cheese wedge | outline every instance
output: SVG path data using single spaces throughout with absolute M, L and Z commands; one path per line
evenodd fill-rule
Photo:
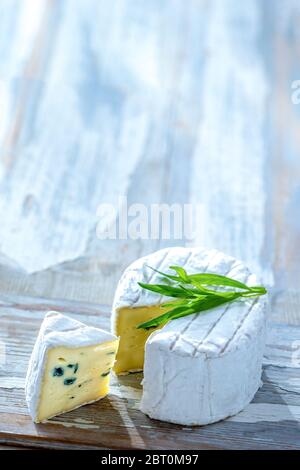
M 35 422 L 42 422 L 52 417 L 66 412 L 88 403 L 94 402 L 107 395 L 109 387 L 110 372 L 114 363 L 118 346 L 118 340 L 115 336 L 100 329 L 87 326 L 77 321 L 54 312 L 49 312 L 43 322 L 31 357 L 27 374 L 25 388 L 26 398 L 31 416 Z
M 175 299 L 160 296 L 140 287 L 137 282 L 152 283 L 164 282 L 159 274 L 149 268 L 149 266 L 166 273 L 171 273 L 170 266 L 177 265 L 184 267 L 189 274 L 204 272 L 226 275 L 249 285 L 258 285 L 257 279 L 243 263 L 218 251 L 195 248 L 173 247 L 161 250 L 136 261 L 126 269 L 119 283 L 114 299 L 112 321 L 112 331 L 120 337 L 120 345 L 115 366 L 116 373 L 127 373 L 144 368 L 143 393 L 141 404 L 141 410 L 152 418 L 185 425 L 207 424 L 223 419 L 240 411 L 250 402 L 260 385 L 265 333 L 265 297 L 245 299 L 204 312 L 187 316 L 171 321 L 160 329 L 145 331 L 137 330 L 136 325 L 163 313 L 159 305 Z

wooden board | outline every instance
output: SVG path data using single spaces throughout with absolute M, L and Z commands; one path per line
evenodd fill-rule
M 28 297 L 8 297 L 1 298 L 0 309 L 0 346 L 5 347 L 6 355 L 1 357 L 0 370 L 0 444 L 4 445 L 64 449 L 177 449 L 300 449 L 300 328 L 295 326 L 270 325 L 264 363 L 263 378 L 263 385 L 247 408 L 236 416 L 222 422 L 202 427 L 186 427 L 152 420 L 139 411 L 139 404 L 141 393 L 141 373 L 112 379 L 111 394 L 101 401 L 52 419 L 46 424 L 35 425 L 29 417 L 24 397 L 24 379 L 29 358 L 41 321 L 46 311 L 53 309 L 66 313 L 90 324 L 105 328 L 109 328 L 109 308 L 100 305 L 48 300 Z

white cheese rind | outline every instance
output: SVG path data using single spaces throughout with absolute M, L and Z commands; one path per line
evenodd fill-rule
M 146 342 L 144 372 L 143 391 L 141 410 L 152 418 L 185 425 L 201 425 L 215 422 L 239 412 L 250 402 L 261 383 L 261 372 L 265 335 L 265 297 L 231 303 L 213 310 L 185 317 L 170 322 L 160 330 L 153 333 Z M 215 250 L 209 250 L 194 248 L 169 248 L 155 253 L 136 261 L 126 270 L 119 283 L 114 301 L 112 323 L 115 332 L 116 317 L 120 308 L 159 305 L 167 299 L 140 288 L 136 282 L 159 282 L 159 275 L 151 270 L 148 265 L 167 273 L 170 265 L 182 265 L 189 273 L 210 272 L 226 275 L 251 285 L 258 285 L 256 277 L 240 262 Z
M 264 322 L 257 318 L 258 326 L 253 331 L 253 336 L 246 331 L 236 345 L 223 353 L 218 354 L 203 350 L 195 355 L 191 354 L 185 355 L 169 350 L 174 337 L 162 332 L 152 333 L 146 345 L 144 372 L 144 387 L 141 410 L 152 418 L 184 425 L 203 425 L 215 422 L 238 413 L 250 403 L 261 384 L 261 370 L 264 345 Z M 253 315 L 259 315 L 258 305 L 255 312 L 253 309 Z M 245 325 L 245 330 L 249 329 Z
M 42 324 L 30 359 L 25 382 L 25 392 L 26 400 L 30 414 L 33 420 L 36 421 L 38 412 L 38 408 L 47 355 L 48 350 L 57 347 L 61 346 L 69 348 L 76 348 L 95 345 L 106 342 L 117 340 L 116 336 L 103 330 L 85 325 L 78 321 L 55 312 L 49 312 L 46 315 Z

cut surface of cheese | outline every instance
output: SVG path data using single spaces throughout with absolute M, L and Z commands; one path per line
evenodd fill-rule
M 159 306 L 155 306 L 151 307 L 147 306 L 145 307 L 139 307 L 131 309 L 126 307 L 119 310 L 116 320 L 116 331 L 118 336 L 122 338 L 117 356 L 117 360 L 114 366 L 114 371 L 118 374 L 128 373 L 128 371 L 135 372 L 143 370 L 144 360 L 144 349 L 146 341 L 149 336 L 153 331 L 153 329 L 149 330 L 139 329 L 136 328 L 137 325 L 143 322 L 158 316 L 169 309 L 164 309 Z
M 25 386 L 26 398 L 30 413 L 35 422 L 42 422 L 52 417 L 74 409 L 85 404 L 93 402 L 107 395 L 109 387 L 110 372 L 113 366 L 118 346 L 118 340 L 115 336 L 100 329 L 87 326 L 77 321 L 54 312 L 49 312 L 43 321 L 30 361 Z
M 189 274 L 202 272 L 222 274 L 250 285 L 257 285 L 258 281 L 243 263 L 216 250 L 196 248 L 173 247 L 159 251 L 135 261 L 124 273 L 119 283 L 114 300 L 112 322 L 112 331 L 120 336 L 120 359 L 117 355 L 116 372 L 130 372 L 141 367 L 144 357 L 144 374 L 141 410 L 152 418 L 185 425 L 199 425 L 211 423 L 235 414 L 240 411 L 250 402 L 261 383 L 261 372 L 265 333 L 265 298 L 244 299 L 207 311 L 174 320 L 156 331 L 151 330 L 137 336 L 136 325 L 162 313 L 160 307 L 162 303 L 172 300 L 141 288 L 137 282 L 152 283 L 163 283 L 160 274 L 152 270 L 148 266 L 167 273 L 171 273 L 170 266 L 177 265 L 184 267 Z

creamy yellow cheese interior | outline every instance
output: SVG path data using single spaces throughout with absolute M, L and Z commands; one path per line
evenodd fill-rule
M 38 413 L 36 421 L 39 422 L 105 396 L 109 390 L 109 380 L 111 368 L 113 367 L 118 346 L 118 340 L 95 345 L 77 348 L 71 348 L 59 347 L 51 349 L 48 352 L 38 407 Z
M 146 341 L 152 332 L 160 328 L 145 330 L 141 329 L 137 329 L 137 325 L 154 318 L 166 312 L 171 307 L 165 308 L 158 306 L 151 306 L 147 307 L 127 308 L 122 308 L 117 311 L 116 320 L 116 335 L 120 337 L 119 350 L 118 348 L 117 359 L 114 368 L 116 374 L 138 371 L 143 369 L 144 361 L 144 350 Z

